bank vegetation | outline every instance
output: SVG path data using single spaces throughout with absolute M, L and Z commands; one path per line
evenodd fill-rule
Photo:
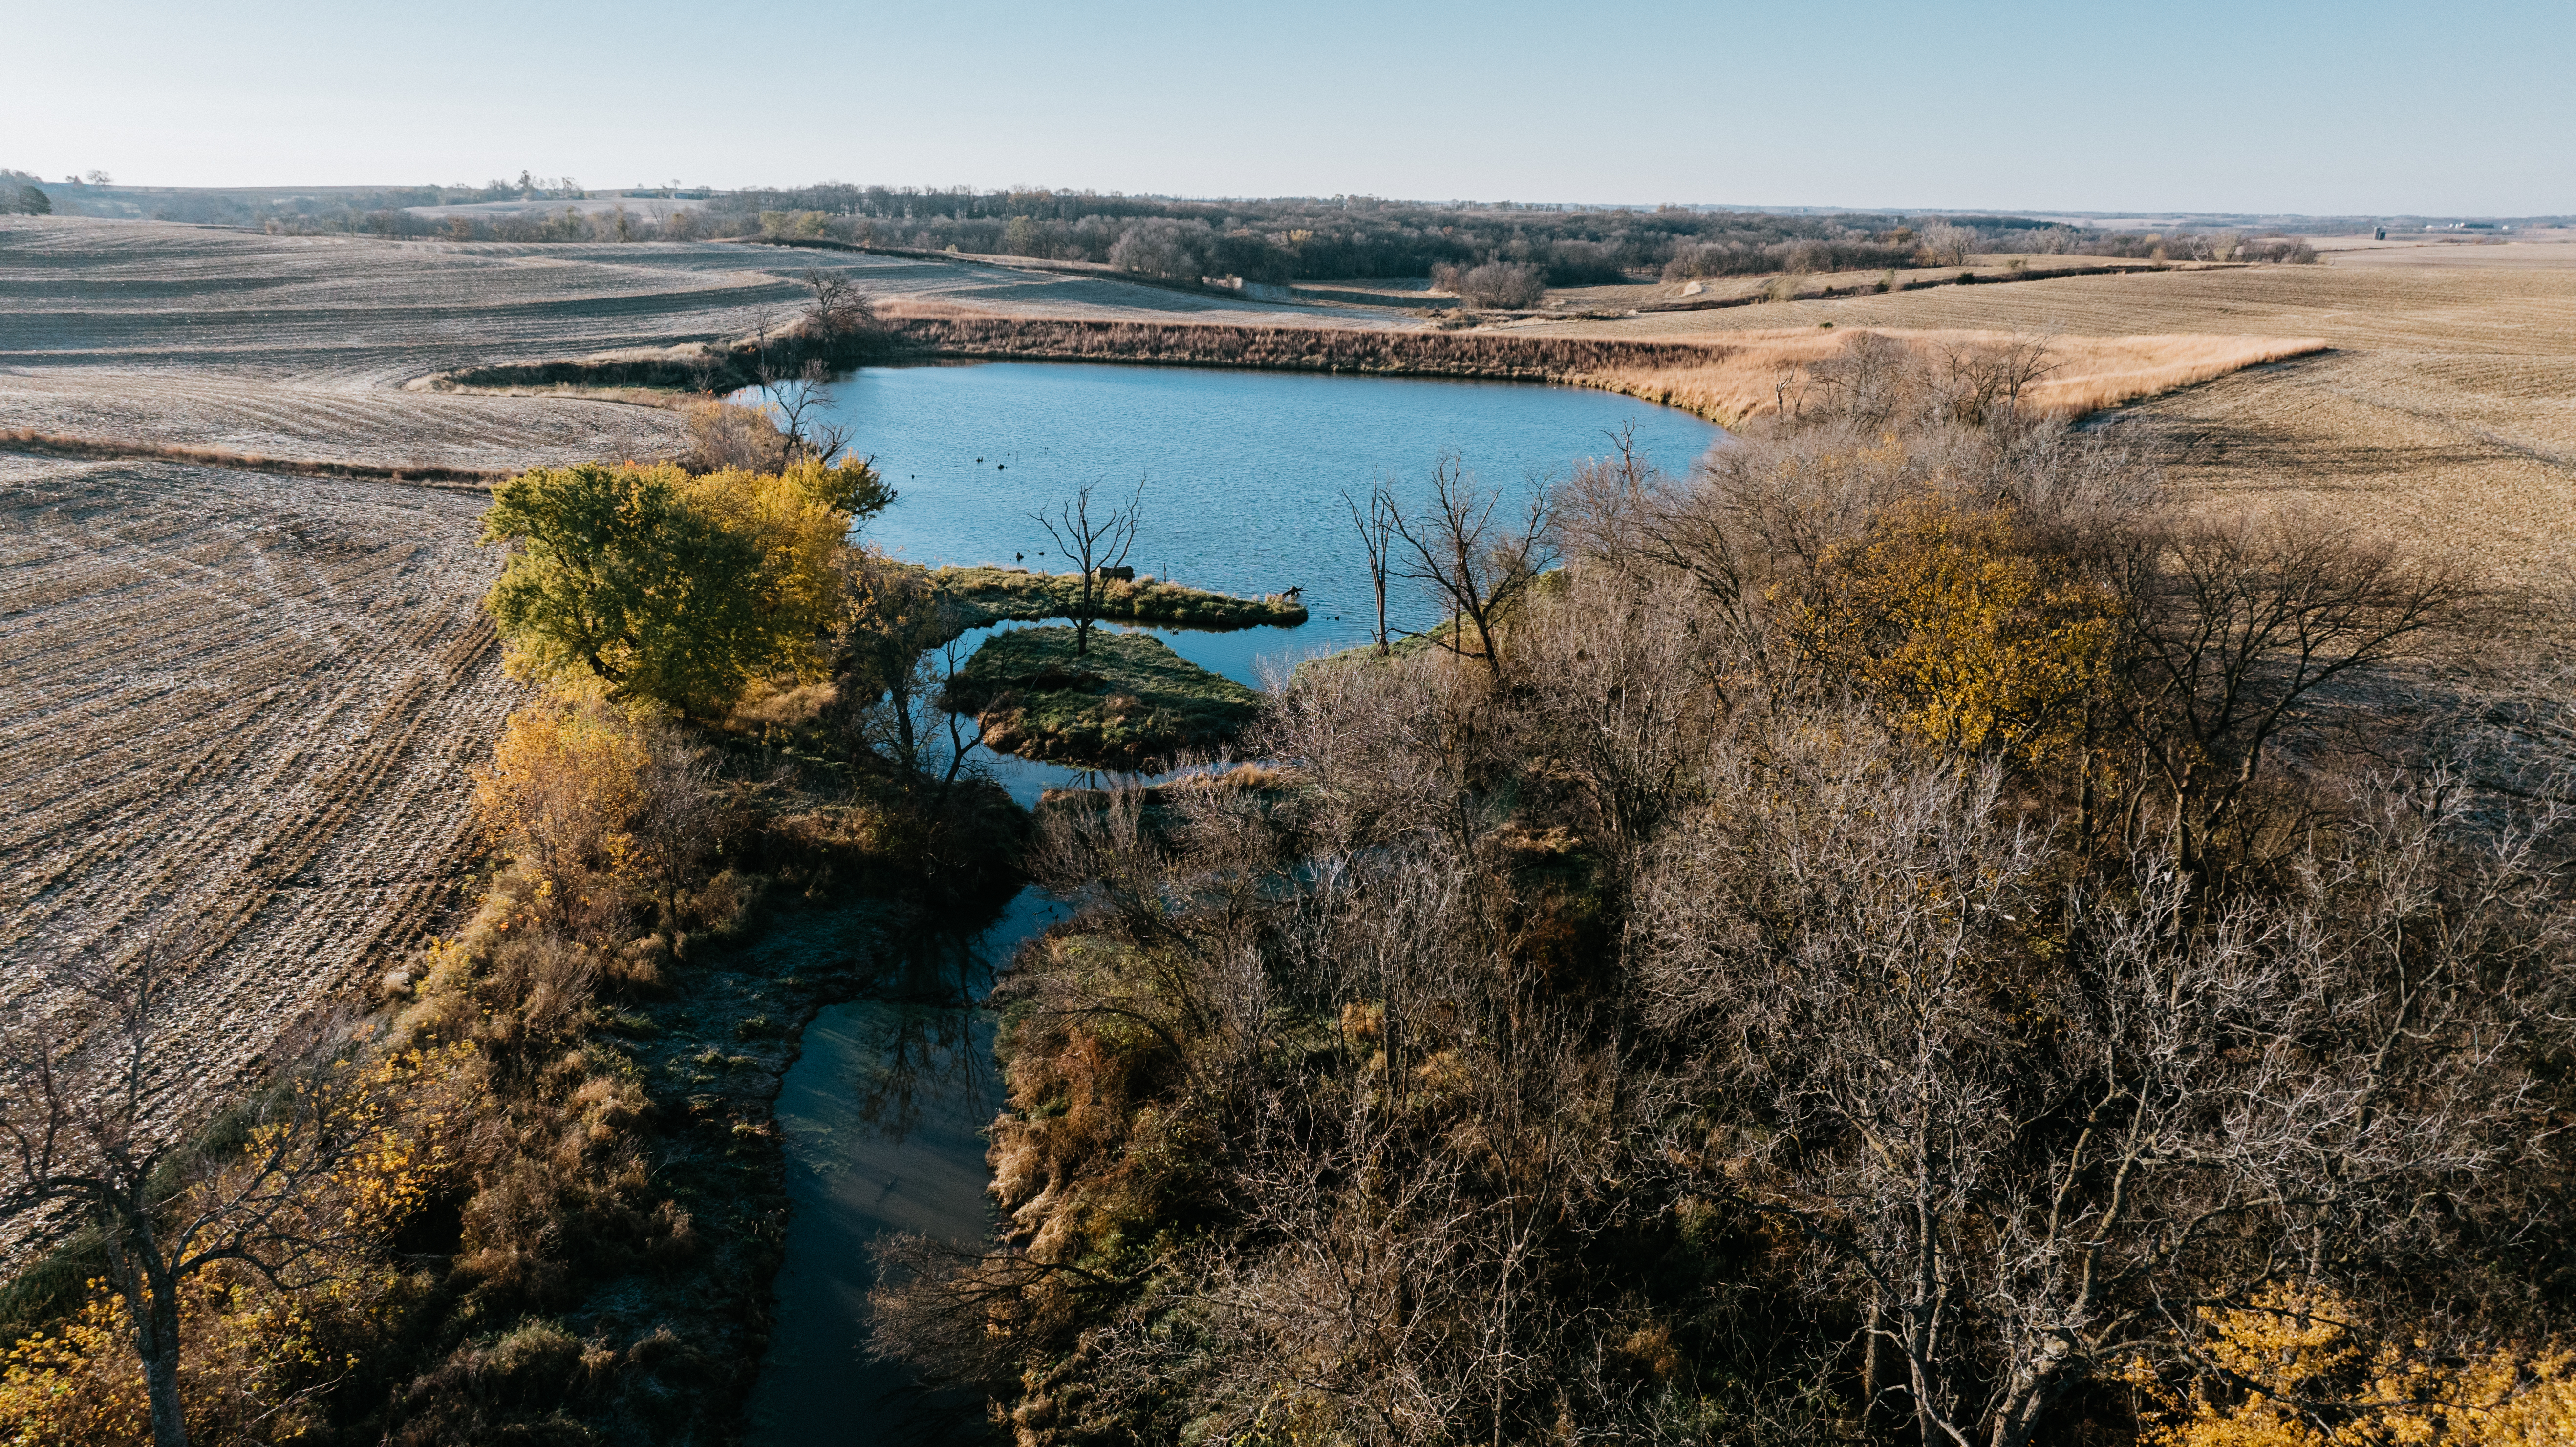
M 2569 1353 L 2576 992 L 2575 791 L 2564 678 L 2475 671 L 2464 662 L 2493 605 L 2450 568 L 2310 514 L 2210 518 L 2174 508 L 2150 459 L 2001 406 L 1968 418 L 1936 372 L 1899 369 L 1886 397 L 1846 384 L 1676 477 L 1623 452 L 1539 496 L 1506 498 L 1455 477 L 1383 549 L 1462 621 L 1428 643 L 1306 668 L 1273 695 L 1245 750 L 1268 763 L 1168 787 L 1066 796 L 1044 812 L 1033 867 L 1080 912 L 1029 948 L 1004 990 L 1007 1108 L 991 1136 L 1000 1240 L 980 1253 L 914 1239 L 883 1250 L 877 1351 L 988 1399 L 995 1433 L 1020 1442 L 1743 1442 L 2288 1444 L 2560 1441 L 2576 1408 Z

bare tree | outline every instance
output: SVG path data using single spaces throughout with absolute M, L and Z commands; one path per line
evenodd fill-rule
M 764 360 L 759 367 L 761 385 L 769 397 L 783 437 L 786 461 L 812 460 L 828 464 L 846 448 L 852 428 L 828 418 L 830 371 L 821 358 L 808 358 L 794 374 L 786 374 Z
M 721 845 L 737 821 L 717 793 L 715 756 L 672 730 L 657 728 L 645 733 L 647 756 L 629 829 L 639 856 L 646 864 L 664 932 L 674 931 L 679 922 L 678 899 L 692 886 L 704 857 Z
M 804 330 L 815 340 L 829 345 L 867 328 L 875 320 L 874 299 L 860 289 L 849 275 L 815 269 L 808 269 L 801 279 L 815 291 L 804 316 Z
M 157 1447 L 184 1447 L 188 1437 L 179 1389 L 182 1284 L 218 1263 L 238 1263 L 282 1291 L 312 1284 L 326 1275 L 328 1253 L 359 1229 L 353 1213 L 314 1207 L 371 1133 L 368 1123 L 327 1069 L 291 1070 L 251 1103 L 247 1151 L 231 1159 L 193 1159 L 182 1144 L 190 1125 L 172 1098 L 170 1075 L 185 1068 L 172 1036 L 184 1026 L 176 1007 L 201 961 L 183 939 L 154 937 L 119 964 L 94 947 L 49 969 L 44 1000 L 23 1000 L 0 1030 L 0 1220 L 73 1213 L 96 1228 L 106 1255 L 108 1286 L 128 1307 L 146 1383 Z
M 1614 455 L 1578 462 L 1569 481 L 1555 490 L 1554 526 L 1567 552 L 1585 561 L 1604 564 L 1624 574 L 1636 574 L 1642 561 L 1638 554 L 1644 522 L 1668 489 L 1668 479 L 1638 450 L 1632 422 L 1608 433 Z
M 1811 365 L 1807 373 L 1808 388 L 1817 396 L 1815 406 L 1802 404 L 1788 420 L 1809 423 L 1841 423 L 1864 431 L 1887 427 L 1904 407 L 1914 366 L 1912 350 L 1903 341 L 1872 330 L 1853 335 L 1836 353 Z
M 2266 1283 L 2425 1268 L 2443 1255 L 2417 1204 L 2437 1193 L 2461 1202 L 2525 1150 L 2530 1061 L 2558 1048 L 2541 957 L 2563 947 L 2569 922 L 2529 836 L 2465 860 L 2445 842 L 2441 784 L 2385 799 L 2387 821 L 2319 858 L 2312 888 L 2288 899 L 2245 899 L 2198 927 L 2169 858 L 2143 850 L 2131 878 L 2084 888 L 2049 932 L 2045 971 L 2011 966 L 2051 895 L 2047 841 L 2011 823 L 1994 770 L 1918 769 L 1821 727 L 1786 729 L 1740 761 L 1707 817 L 1668 839 L 1635 921 L 1651 1013 L 1680 1039 L 1706 1040 L 1699 1089 L 1735 1103 L 1723 1154 L 1726 1189 L 1807 1239 L 1819 1291 L 1869 1302 L 1869 1332 L 1893 1357 L 1921 1440 L 2014 1447 L 2039 1439 L 2052 1403 L 2135 1362 L 2187 1359 L 2205 1308 L 2246 1305 Z
M 942 797 L 967 772 L 972 751 L 982 742 L 980 731 L 970 732 L 962 714 L 942 706 L 944 691 L 962 666 L 959 640 L 965 625 L 954 604 L 942 596 L 926 570 L 892 561 L 873 549 L 848 549 L 843 562 L 854 607 L 841 641 L 852 666 L 843 686 L 854 709 L 850 725 L 871 748 L 892 760 L 907 789 L 927 779 Z M 945 733 L 944 747 L 934 736 Z
M 1390 557 L 1390 542 L 1398 511 L 1397 502 L 1383 480 L 1372 486 L 1365 513 L 1359 502 L 1346 491 L 1342 494 L 1366 553 L 1375 601 L 1375 624 L 1373 635 L 1379 655 L 1388 653 L 1387 597 Z
M 2025 396 L 2034 386 L 2062 368 L 2063 363 L 2052 348 L 2053 332 L 2036 335 L 2017 335 L 2004 343 L 1982 343 L 1948 349 L 1924 369 L 1934 410 L 1958 422 L 1973 426 L 1994 423 L 2008 426 L 2019 419 Z
M 1933 263 L 1960 266 L 1968 264 L 1971 251 L 1977 239 L 1976 232 L 1944 222 L 1926 226 L 1921 233 L 1921 245 Z
M 1059 502 L 1052 513 L 1043 511 L 1030 514 L 1050 533 L 1062 555 L 1076 562 L 1078 569 L 1077 603 L 1072 615 L 1076 631 L 1078 658 L 1087 656 L 1088 639 L 1098 615 L 1105 569 L 1122 566 L 1131 549 L 1141 517 L 1141 492 L 1143 484 L 1141 479 L 1128 504 L 1095 517 L 1091 506 L 1094 487 L 1086 484 L 1071 500 Z
M 1544 484 L 1536 486 L 1517 528 L 1499 524 L 1495 517 L 1502 494 L 1480 488 L 1453 454 L 1435 466 L 1431 506 L 1426 516 L 1409 519 L 1399 512 L 1390 520 L 1393 534 L 1411 557 L 1400 573 L 1426 587 L 1453 615 L 1448 647 L 1455 655 L 1465 655 L 1465 630 L 1472 625 L 1482 657 L 1496 682 L 1503 676 L 1498 630 L 1501 623 L 1554 560 L 1548 537 L 1553 502 Z
M 2230 862 L 2214 852 L 2251 798 L 2268 751 L 2312 715 L 2328 686 L 2402 657 L 2459 619 L 2471 589 L 2450 567 L 2403 562 L 2389 549 L 2317 520 L 2296 517 L 2188 525 L 2132 560 L 2130 575 L 2130 692 L 2120 696 L 2139 741 L 2144 771 L 2164 786 L 2176 861 L 2187 876 L 2203 882 Z

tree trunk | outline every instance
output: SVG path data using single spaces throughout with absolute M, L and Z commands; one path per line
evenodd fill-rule
M 138 1355 L 144 1368 L 155 1447 L 187 1447 L 188 1440 L 179 1389 L 180 1338 L 177 1281 L 161 1264 L 147 1217 L 130 1200 L 100 1211 L 99 1221 L 108 1260 L 110 1285 L 132 1314 Z
M 1870 1299 L 1865 1338 L 1862 1378 L 1863 1401 L 1861 1415 L 1863 1430 L 1867 1430 L 1876 1414 L 1879 1391 L 1879 1371 L 1880 1339 L 1884 1318 L 1882 1298 L 1877 1291 L 1873 1290 Z
M 187 1447 L 188 1439 L 179 1389 L 178 1370 L 180 1351 L 178 1313 L 174 1290 L 156 1290 L 138 1334 L 149 1398 L 155 1447 Z

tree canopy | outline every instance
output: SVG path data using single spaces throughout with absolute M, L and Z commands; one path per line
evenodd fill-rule
M 543 677 L 597 680 L 614 700 L 650 702 L 692 717 L 722 711 L 755 676 L 809 676 L 822 666 L 815 641 L 834 624 L 844 603 L 834 560 L 854 524 L 882 510 L 893 496 L 867 464 L 806 462 L 769 475 L 729 470 L 693 477 L 677 467 L 590 464 L 534 470 L 501 485 L 485 521 L 484 542 L 517 544 L 487 602 L 520 668 Z

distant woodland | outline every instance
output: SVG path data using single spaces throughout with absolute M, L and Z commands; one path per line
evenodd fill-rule
M 1660 279 L 1940 264 L 1974 253 L 2066 253 L 2211 259 L 2244 244 L 2236 239 L 2118 235 L 2016 216 L 1798 215 L 1677 207 L 1648 209 L 1393 201 L 1363 197 L 1197 202 L 1064 191 L 981 192 L 824 185 L 790 190 L 732 192 L 710 205 L 714 217 L 758 218 L 763 229 L 876 245 L 1105 263 L 1160 276 L 1223 275 L 1270 283 L 1329 278 L 1421 277 L 1439 268 L 1499 263 L 1537 268 L 1547 286 L 1570 287 Z M 2287 259 L 2300 245 L 2285 238 L 2266 259 Z
M 43 188 L 50 212 L 246 227 L 277 233 L 335 233 L 526 244 L 673 241 L 755 237 L 1101 264 L 1163 279 L 1237 278 L 1258 284 L 1341 278 L 1414 278 L 1508 266 L 1512 274 L 1488 273 L 1498 304 L 1526 304 L 1530 289 L 1962 263 L 1971 254 L 2078 254 L 2137 259 L 2307 261 L 2314 255 L 2299 238 L 2222 231 L 2116 232 L 2015 216 L 1864 213 L 1813 215 L 1682 207 L 1643 208 L 1395 201 L 1365 197 L 1203 201 L 1046 189 L 993 191 L 830 184 L 709 194 L 667 186 L 605 191 L 523 172 L 517 180 L 450 186 L 244 191 L 115 187 L 99 176 Z M 658 220 L 646 206 L 598 208 L 600 200 L 698 198 L 705 204 Z M 518 211 L 435 216 L 417 208 L 520 202 Z M 39 178 L 8 171 L 0 195 L 19 199 Z

